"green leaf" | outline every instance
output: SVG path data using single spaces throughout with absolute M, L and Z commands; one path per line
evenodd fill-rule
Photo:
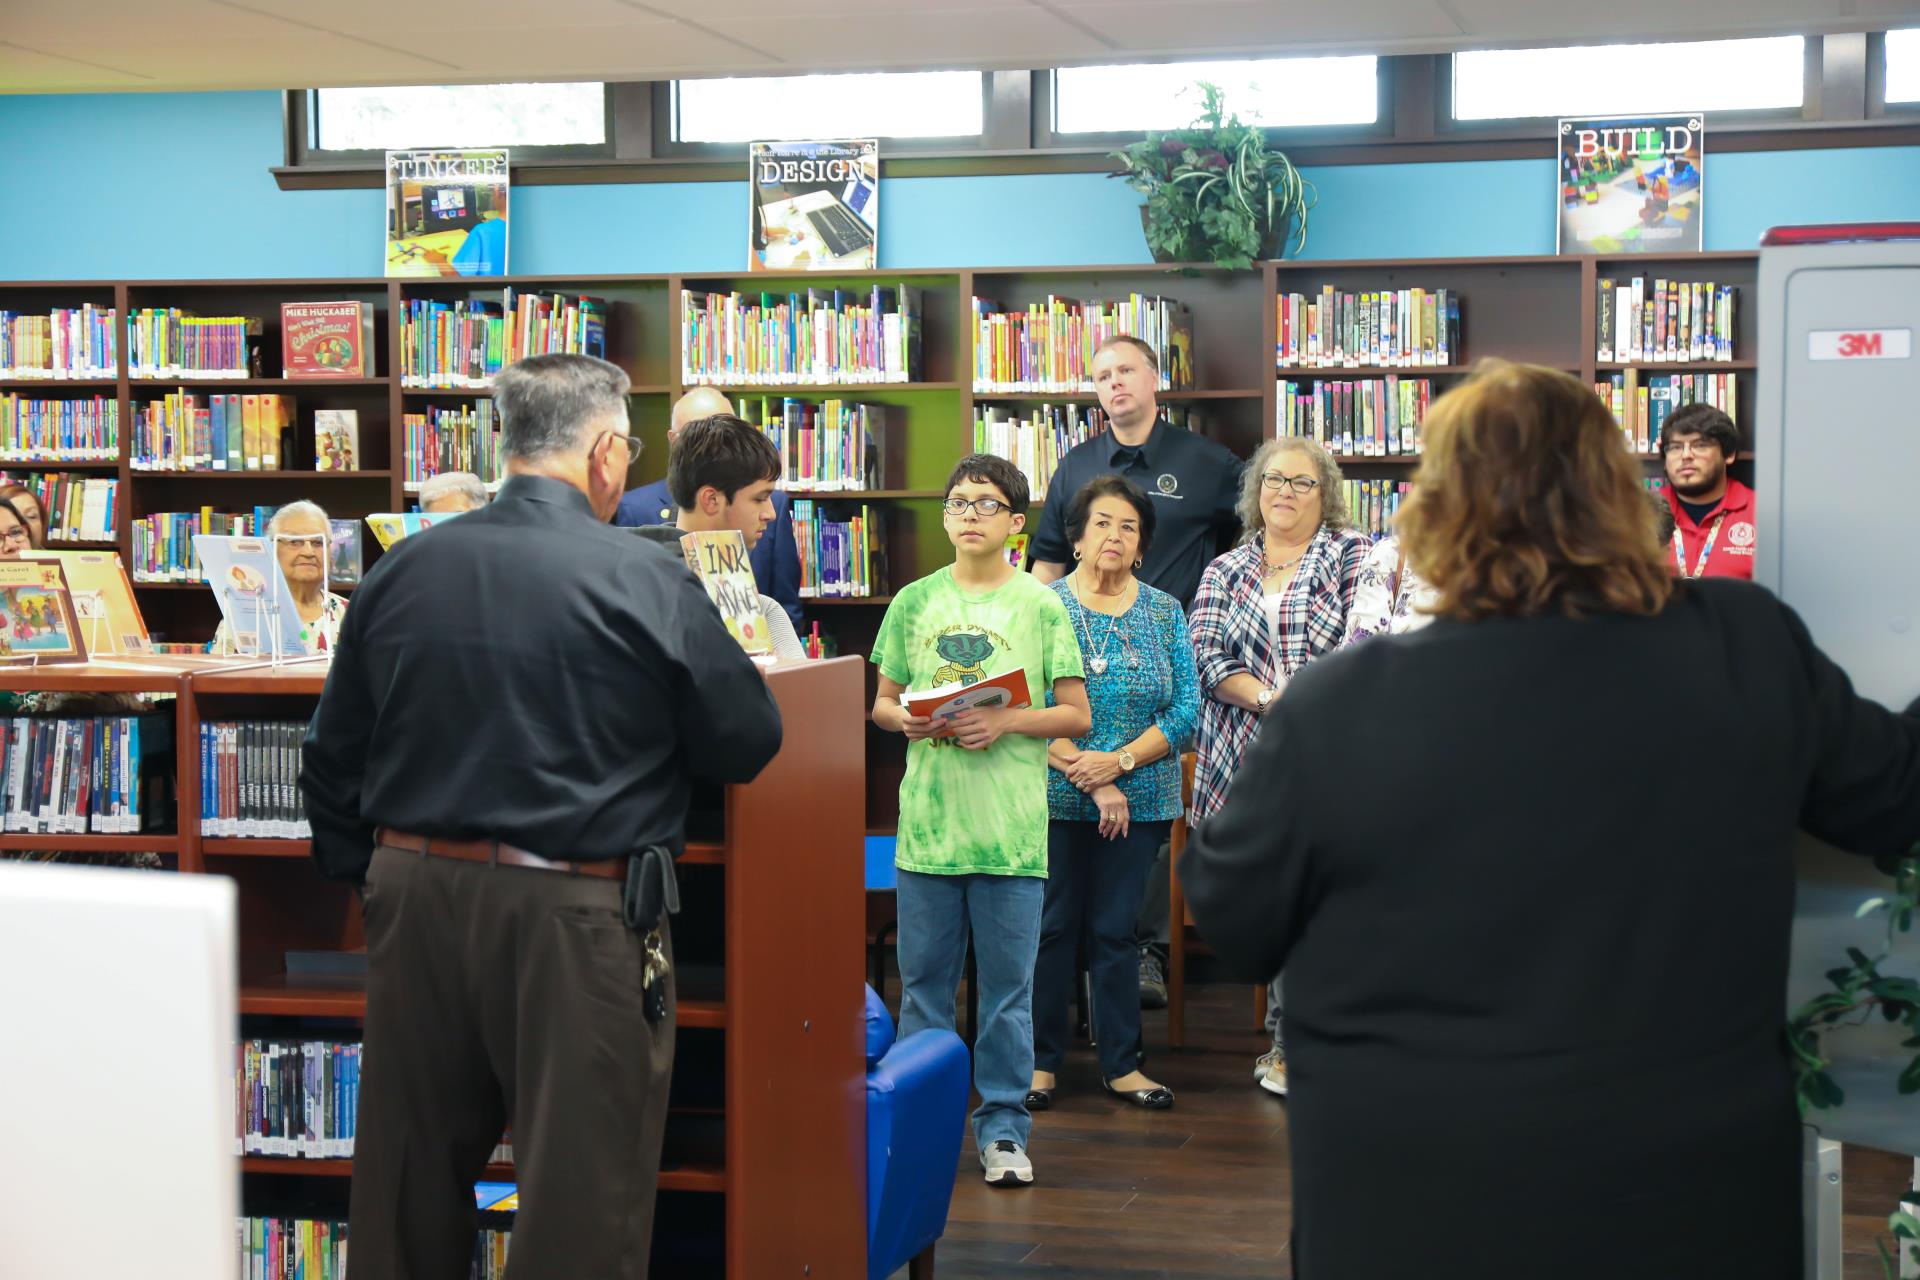
M 1920 1239 L 1920 1218 L 1905 1210 L 1897 1210 L 1889 1216 L 1889 1226 L 1897 1239 Z
M 1887 900 L 1883 897 L 1875 897 L 1864 901 L 1856 911 L 1855 918 L 1860 919 L 1884 907 Z
M 1920 1092 L 1920 1056 L 1916 1056 L 1901 1072 L 1897 1081 L 1897 1091 L 1903 1095 Z
M 1871 969 L 1875 963 L 1859 948 L 1849 946 L 1846 950 L 1846 954 L 1856 969 Z

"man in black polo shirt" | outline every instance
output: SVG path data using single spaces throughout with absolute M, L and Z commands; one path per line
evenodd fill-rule
M 1136 577 L 1190 606 L 1206 565 L 1232 541 L 1242 461 L 1222 445 L 1160 420 L 1156 394 L 1158 365 L 1152 348 L 1135 336 L 1117 335 L 1102 342 L 1091 363 L 1095 388 L 1111 430 L 1069 450 L 1052 478 L 1032 545 L 1033 573 L 1042 583 L 1064 577 L 1072 559 L 1064 517 L 1073 497 L 1087 482 L 1101 475 L 1120 474 L 1139 484 L 1155 503 L 1156 525 L 1152 546 Z
M 1207 564 L 1234 541 L 1242 461 L 1224 446 L 1160 420 L 1157 401 L 1158 363 L 1151 346 L 1137 338 L 1118 334 L 1103 341 L 1095 352 L 1091 369 L 1096 390 L 1111 430 L 1069 450 L 1052 478 L 1032 546 L 1033 574 L 1044 583 L 1064 576 L 1072 556 L 1065 525 L 1066 510 L 1082 486 L 1102 474 L 1120 474 L 1138 483 L 1155 504 L 1156 525 L 1151 547 L 1136 577 L 1190 606 Z M 1164 847 L 1149 882 L 1136 927 L 1143 1007 L 1165 1006 L 1164 954 L 1169 941 L 1167 851 Z

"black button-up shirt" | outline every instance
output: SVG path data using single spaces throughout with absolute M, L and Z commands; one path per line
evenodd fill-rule
M 1044 509 L 1031 546 L 1032 560 L 1072 564 L 1072 546 L 1067 536 L 1066 515 L 1073 498 L 1088 481 L 1105 474 L 1120 474 L 1140 485 L 1155 506 L 1156 529 L 1138 578 L 1190 606 L 1207 564 L 1234 540 L 1242 461 L 1224 446 L 1160 419 L 1155 423 L 1147 440 L 1138 448 L 1122 444 L 1109 431 L 1077 445 L 1067 453 L 1049 483 Z
M 301 777 L 318 865 L 328 877 L 360 882 L 370 860 L 375 827 L 460 839 L 490 838 L 560 860 L 626 857 L 653 843 L 681 851 L 692 779 L 745 783 L 778 751 L 783 729 L 772 695 L 685 564 L 661 547 L 598 521 L 580 491 L 556 479 L 522 475 L 507 481 L 494 504 L 396 544 L 368 573 L 346 614 L 326 687 L 305 739 Z

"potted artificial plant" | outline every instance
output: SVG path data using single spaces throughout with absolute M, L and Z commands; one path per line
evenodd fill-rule
M 1223 91 L 1213 83 L 1198 83 L 1203 109 L 1190 127 L 1153 134 L 1113 154 L 1124 166 L 1116 175 L 1148 198 L 1141 212 L 1148 245 L 1157 262 L 1210 262 L 1223 267 L 1248 268 L 1256 258 L 1285 256 L 1290 243 L 1296 254 L 1305 244 L 1308 212 L 1314 204 L 1313 189 L 1283 153 L 1269 149 L 1263 132 L 1226 111 Z

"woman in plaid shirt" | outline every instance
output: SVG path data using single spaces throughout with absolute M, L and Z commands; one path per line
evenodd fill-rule
M 1214 560 L 1204 573 L 1190 613 L 1190 632 L 1204 698 L 1196 738 L 1197 766 L 1189 822 L 1200 823 L 1220 808 L 1263 714 L 1282 693 L 1290 677 L 1314 658 L 1340 647 L 1370 541 L 1350 528 L 1342 473 L 1331 456 L 1313 440 L 1280 437 L 1261 446 L 1246 469 L 1239 508 L 1244 530 L 1242 545 Z M 1282 1038 L 1280 984 L 1276 974 L 1270 989 L 1267 1015 L 1272 1047 L 1256 1061 L 1255 1082 L 1276 1095 L 1287 1091 Z

